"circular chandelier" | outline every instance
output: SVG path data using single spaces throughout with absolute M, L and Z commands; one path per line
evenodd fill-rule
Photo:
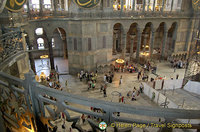
M 117 59 L 116 62 L 122 64 L 125 62 L 123 59 Z
M 149 52 L 141 52 L 140 54 L 144 56 L 149 56 Z
M 43 55 L 39 57 L 42 59 L 48 58 L 48 55 Z

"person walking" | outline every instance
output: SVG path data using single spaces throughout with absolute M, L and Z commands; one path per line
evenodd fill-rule
M 86 118 L 84 114 L 83 113 L 81 117 L 82 121 L 83 125 L 85 122 L 85 118 Z
M 121 75 L 119 83 L 119 85 L 122 84 L 122 75 Z
M 80 74 L 80 81 L 82 81 L 82 74 Z
M 141 71 L 139 71 L 137 77 L 138 81 L 139 80 L 141 75 Z
M 174 66 L 174 74 L 176 71 L 176 66 Z
M 66 88 L 68 84 L 68 81 L 66 79 L 65 86 Z
M 133 91 L 132 96 L 132 101 L 136 100 L 135 97 L 135 91 Z
M 100 91 L 101 92 L 102 92 L 104 87 L 102 83 L 101 82 Z
M 105 73 L 104 78 L 104 82 L 105 84 L 106 80 L 107 76 L 106 78 L 107 75 Z
M 96 84 L 95 85 L 95 81 L 93 81 L 92 84 L 92 89 L 94 89 Z
M 107 87 L 105 84 L 104 88 L 103 93 L 104 91 L 104 97 L 107 97 L 106 91 L 106 87 Z
M 121 98 L 121 102 L 125 104 L 125 100 L 123 95 Z
M 131 91 L 130 90 L 127 94 L 128 99 L 131 95 Z
M 143 93 L 143 84 L 141 82 L 140 87 L 140 93 Z

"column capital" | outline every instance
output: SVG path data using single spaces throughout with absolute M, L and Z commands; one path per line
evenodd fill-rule
M 122 29 L 123 33 L 123 34 L 127 34 L 129 30 L 129 27 L 123 27 L 123 31 Z
M 147 38 L 149 34 L 147 33 L 143 34 L 144 37 Z
M 168 29 L 164 29 L 164 34 L 167 34 L 168 33 Z
M 144 28 L 137 27 L 137 33 L 142 34 Z
M 131 34 L 129 35 L 131 39 L 132 41 L 136 36 L 136 34 Z
M 151 31 L 151 33 L 155 33 L 157 29 L 156 28 L 152 28 Z

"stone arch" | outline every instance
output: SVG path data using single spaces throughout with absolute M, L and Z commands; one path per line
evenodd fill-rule
M 160 61 L 161 57 L 161 56 L 164 51 L 161 51 L 166 49 L 163 48 L 164 46 L 165 33 L 167 32 L 167 26 L 165 22 L 161 22 L 159 25 L 159 27 L 157 27 L 155 34 L 154 48 L 153 52 L 154 56 L 154 59 L 159 59 Z
M 58 56 L 64 56 L 62 57 L 66 58 L 68 57 L 67 42 L 66 36 L 66 32 L 63 28 L 59 27 L 58 27 L 54 29 L 52 38 L 50 39 L 54 40 L 54 44 L 56 51 L 54 50 Z M 64 51 L 62 52 L 59 51 Z M 53 43 L 52 44 L 53 46 Z
M 129 54 L 130 52 L 130 60 L 132 60 L 136 58 L 136 53 L 138 46 L 137 48 L 138 38 L 138 31 L 139 33 L 138 29 L 139 25 L 138 27 L 138 23 L 134 22 L 136 23 L 133 23 L 131 24 L 127 33 L 127 41 L 126 50 Z
M 173 22 L 171 25 L 171 26 L 168 30 L 167 38 L 167 42 L 165 47 L 166 51 L 165 49 L 165 55 L 167 56 L 171 56 L 171 55 L 174 51 L 175 47 L 176 37 L 177 32 L 178 24 L 177 22 Z
M 151 36 L 153 28 L 153 26 L 152 22 L 147 22 L 142 31 L 141 42 L 141 46 L 139 47 L 140 49 L 140 59 L 141 57 L 140 62 L 143 63 L 147 60 L 145 59 L 148 59 L 150 56 L 150 48 L 154 47 L 151 45 Z

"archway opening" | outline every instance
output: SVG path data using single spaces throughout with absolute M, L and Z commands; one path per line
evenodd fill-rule
M 62 74 L 67 73 L 69 72 L 68 57 L 68 51 L 67 46 L 66 33 L 64 29 L 59 27 L 54 30 L 52 40 L 53 40 L 52 43 L 53 53 L 54 57 L 54 61 L 56 69 L 57 72 L 62 73 Z
M 140 55 L 139 53 L 140 61 L 141 63 L 145 63 L 145 61 L 147 61 L 150 57 L 151 40 L 152 24 L 151 22 L 150 22 L 146 24 L 144 29 L 143 30 L 141 38 Z
M 130 58 L 130 61 L 132 61 L 136 59 L 137 44 L 137 40 L 138 42 L 137 38 L 138 34 L 137 32 L 138 32 L 137 28 L 138 24 L 137 23 L 133 23 L 133 25 L 132 23 L 127 34 L 127 40 L 126 51 L 131 54 L 129 54 Z
M 122 28 L 123 28 L 121 24 L 119 23 L 118 23 L 114 25 L 113 30 L 113 49 L 112 47 L 113 51 L 112 49 L 113 56 L 114 55 L 122 53 L 122 47 L 123 49 L 122 44 Z
M 162 59 L 161 58 L 162 49 L 164 38 L 164 34 L 165 28 L 166 26 L 164 22 L 160 23 L 160 24 L 156 31 L 154 44 L 153 49 L 153 54 L 152 52 L 153 57 L 151 58 L 158 60 Z
M 176 34 L 177 24 L 175 21 L 171 26 L 169 30 L 168 29 L 168 34 L 167 43 L 165 47 L 165 56 L 171 56 L 174 51 L 175 47 Z

